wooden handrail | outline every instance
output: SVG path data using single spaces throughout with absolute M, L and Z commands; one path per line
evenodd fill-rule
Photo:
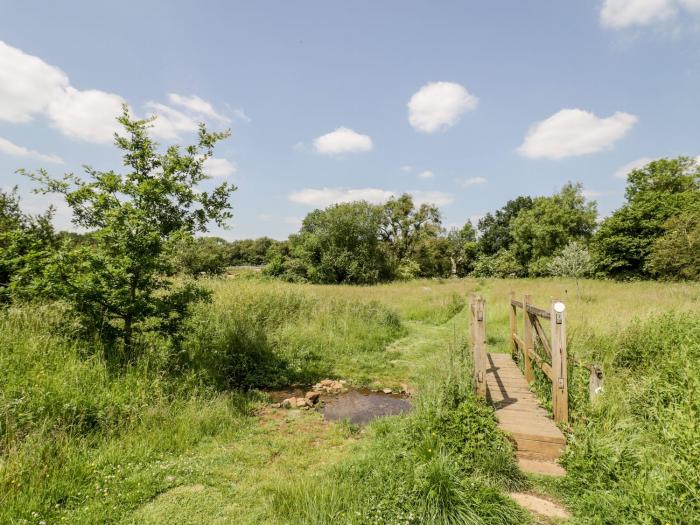
M 552 300 L 549 311 L 537 307 L 531 304 L 531 295 L 525 295 L 522 302 L 514 299 L 515 295 L 512 291 L 509 298 L 510 337 L 511 349 L 514 354 L 521 351 L 523 356 L 525 377 L 528 383 L 533 382 L 532 364 L 533 360 L 552 383 L 552 401 L 554 417 L 557 422 L 568 422 L 568 392 L 567 359 L 564 304 L 559 301 Z M 535 334 L 550 359 L 552 364 L 547 362 L 534 351 L 534 338 Z M 517 329 L 517 308 L 522 309 L 524 322 L 522 339 L 518 334 Z M 550 337 L 548 338 L 539 318 L 550 320 Z

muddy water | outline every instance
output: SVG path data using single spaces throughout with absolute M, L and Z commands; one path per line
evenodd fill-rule
M 357 425 L 361 425 L 379 417 L 409 412 L 413 407 L 406 397 L 361 390 L 352 390 L 346 393 L 335 396 L 322 396 L 323 404 L 322 413 L 325 419 L 333 421 L 346 419 Z

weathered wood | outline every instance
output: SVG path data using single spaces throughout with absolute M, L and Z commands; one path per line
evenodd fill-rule
M 509 296 L 510 302 L 509 312 L 510 332 L 512 334 L 510 339 L 511 347 L 511 351 L 512 355 L 516 355 L 518 351 L 518 347 L 517 342 L 513 337 L 514 334 L 517 338 L 516 331 L 517 333 L 517 312 L 516 307 L 512 304 L 514 300 L 514 292 L 511 291 Z
M 550 357 L 552 353 L 550 343 L 539 320 L 536 316 L 530 316 L 530 319 L 533 327 L 534 327 L 542 346 L 547 353 Z
M 532 305 L 528 304 L 526 308 L 527 312 L 528 312 L 534 315 L 542 317 L 545 319 L 550 319 L 550 313 L 547 311 L 536 307 Z
M 517 308 L 523 308 L 523 303 L 514 299 L 511 298 L 510 303 L 513 306 Z
M 524 352 L 526 347 L 524 341 L 516 334 L 518 333 L 512 333 L 511 338 L 515 346 L 515 347 L 520 349 Z
M 508 434 L 514 442 L 519 458 L 535 458 L 539 461 L 552 461 L 558 459 L 564 450 L 566 439 L 545 410 L 539 404 L 535 396 L 529 389 L 526 381 L 516 364 L 507 354 L 487 354 L 489 365 L 487 372 L 488 399 L 494 406 L 500 428 Z
M 554 374 L 550 365 L 543 360 L 532 348 L 529 348 L 527 352 L 530 358 L 536 362 L 539 367 L 551 381 L 554 381 Z
M 565 322 L 565 309 L 563 304 L 559 301 L 552 300 L 550 321 L 551 331 L 551 347 L 553 380 L 552 381 L 552 398 L 554 417 L 557 422 L 568 422 L 568 380 L 566 339 Z M 555 307 L 558 304 L 562 306 L 558 312 Z
M 534 379 L 530 357 L 528 348 L 529 349 L 533 348 L 532 323 L 529 314 L 524 309 L 524 330 L 523 337 L 524 348 L 523 352 L 524 358 L 524 370 L 525 378 L 528 383 L 531 383 Z M 523 305 L 527 306 L 531 300 L 531 295 L 526 294 L 523 299 Z
M 603 373 L 602 369 L 598 366 L 594 364 L 590 364 L 587 368 L 588 368 L 590 372 L 589 381 L 589 398 L 591 401 L 600 394 L 603 390 Z

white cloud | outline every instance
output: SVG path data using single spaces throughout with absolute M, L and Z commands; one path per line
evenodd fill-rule
M 653 158 L 643 157 L 632 161 L 622 166 L 615 171 L 614 176 L 617 178 L 626 179 L 628 174 L 635 169 L 641 168 L 654 160 Z
M 52 100 L 62 95 L 70 83 L 65 73 L 58 68 L 49 65 L 37 57 L 25 53 L 0 41 L 0 120 L 15 123 L 21 123 L 31 121 L 35 115 L 44 113 Z
M 409 172 L 413 171 L 413 166 L 409 165 L 405 165 L 400 167 L 401 171 L 405 172 Z
M 115 118 L 120 114 L 124 100 L 117 95 L 97 90 L 81 91 L 70 85 L 67 75 L 57 67 L 49 65 L 39 58 L 0 42 L 0 120 L 16 123 L 30 122 L 36 115 L 45 115 L 53 126 L 69 137 L 92 142 L 110 142 L 117 125 Z
M 204 170 L 206 174 L 212 177 L 227 177 L 235 173 L 237 168 L 233 163 L 226 159 L 222 158 L 210 157 L 204 163 Z
M 168 93 L 168 99 L 171 104 L 179 106 L 199 115 L 207 116 L 225 123 L 229 123 L 230 119 L 216 111 L 211 103 L 195 95 L 189 96 L 185 96 L 173 93 Z
M 531 158 L 561 159 L 567 157 L 593 153 L 611 148 L 615 142 L 625 136 L 638 120 L 637 116 L 626 113 L 618 112 L 607 118 L 601 118 L 592 113 L 578 109 L 563 109 L 545 120 L 537 123 L 530 128 L 523 143 L 517 150 L 521 155 Z
M 459 181 L 459 182 L 462 186 L 466 188 L 471 186 L 485 184 L 487 181 L 487 179 L 483 177 L 472 177 L 470 178 L 464 179 Z
M 253 120 L 244 112 L 243 108 L 238 108 L 233 111 L 235 116 L 244 121 L 248 123 L 249 123 Z
M 8 155 L 39 160 L 45 162 L 60 164 L 65 163 L 61 158 L 55 155 L 51 155 L 45 154 L 17 145 L 10 141 L 1 137 L 0 138 L 0 153 L 4 153 Z
M 383 203 L 395 194 L 390 191 L 374 188 L 348 189 L 350 188 L 323 188 L 321 189 L 304 189 L 290 194 L 288 198 L 293 202 L 318 207 L 324 207 L 338 203 L 357 201 L 365 201 L 376 204 Z
M 318 137 L 314 140 L 314 148 L 318 153 L 330 155 L 337 155 L 346 153 L 365 152 L 372 150 L 373 144 L 370 136 L 361 134 L 345 127 L 339 127 L 334 131 Z
M 609 28 L 618 29 L 633 26 L 646 26 L 658 22 L 667 21 L 675 17 L 677 11 L 674 0 L 605 0 L 600 11 L 600 20 L 602 25 Z
M 418 177 L 422 179 L 430 179 L 434 177 L 434 173 L 431 171 L 429 169 L 418 174 Z
M 182 132 L 195 132 L 198 128 L 198 122 L 191 117 L 175 109 L 163 104 L 151 101 L 146 104 L 146 107 L 151 110 L 148 117 L 157 116 L 152 125 L 152 130 L 153 135 L 159 138 L 170 140 L 177 139 Z
M 48 114 L 53 127 L 57 128 L 66 136 L 88 142 L 101 143 L 108 143 L 113 141 L 113 134 L 121 128 L 116 119 L 122 113 L 122 106 L 125 102 L 123 98 L 118 95 L 97 90 L 88 90 L 82 91 L 69 86 L 62 95 L 51 101 L 48 108 Z
M 448 205 L 454 202 L 454 196 L 445 192 L 437 191 L 426 191 L 415 190 L 407 192 L 413 196 L 414 204 L 418 205 L 426 203 L 429 204 L 433 204 L 440 206 Z
M 427 84 L 412 96 L 408 104 L 409 116 L 409 122 L 416 130 L 426 133 L 431 133 L 448 128 L 456 124 L 463 113 L 476 108 L 478 104 L 478 98 L 472 95 L 462 85 L 451 82 L 433 82 Z

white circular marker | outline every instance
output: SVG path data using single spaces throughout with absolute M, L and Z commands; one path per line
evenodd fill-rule
M 555 312 L 560 313 L 564 312 L 565 311 L 565 307 L 564 303 L 560 302 L 555 302 L 553 306 Z

